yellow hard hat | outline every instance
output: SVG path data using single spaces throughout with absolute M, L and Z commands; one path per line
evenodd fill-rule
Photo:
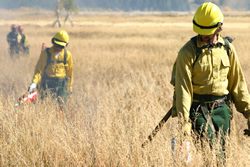
M 214 33 L 218 27 L 218 26 L 223 24 L 223 18 L 224 18 L 222 13 L 218 6 L 210 2 L 206 2 L 208 3 L 203 3 L 197 10 L 193 18 L 193 31 L 201 35 L 210 35 L 214 34 Z
M 64 30 L 59 30 L 61 31 L 58 31 L 52 39 L 52 43 L 59 44 L 57 45 L 65 46 L 67 45 L 69 41 L 69 37 L 68 33 Z

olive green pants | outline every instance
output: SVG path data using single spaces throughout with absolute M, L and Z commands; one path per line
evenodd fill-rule
M 211 111 L 211 110 L 212 109 L 208 108 L 215 130 L 215 132 L 213 132 L 210 126 L 207 126 L 207 121 L 204 116 L 202 111 L 201 108 L 194 105 L 192 105 L 190 112 L 190 118 L 192 122 L 192 127 L 193 131 L 197 132 L 198 136 L 198 137 L 202 137 L 207 136 L 210 144 L 210 147 L 212 147 L 214 141 L 215 142 L 220 141 L 221 148 L 220 151 L 222 155 L 221 155 L 224 159 L 224 152 L 221 150 L 224 150 L 225 140 L 225 136 L 230 134 L 230 116 L 231 112 L 227 104 L 224 105 L 215 109 Z M 217 136 L 220 136 L 220 139 L 217 138 Z
M 61 109 L 64 110 L 65 114 L 67 111 L 67 105 L 66 107 L 68 94 L 65 90 L 65 87 L 61 85 L 57 86 L 49 87 L 42 87 L 42 94 L 41 98 L 44 99 L 46 97 L 51 96 L 53 98 L 57 98 L 58 103 Z

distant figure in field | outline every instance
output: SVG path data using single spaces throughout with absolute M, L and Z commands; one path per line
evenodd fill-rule
M 20 34 L 21 38 L 19 45 L 20 51 L 21 49 L 24 53 L 29 54 L 29 48 L 27 35 L 23 34 L 23 28 L 20 24 L 20 26 L 18 26 L 18 33 Z
M 78 7 L 74 5 L 74 0 L 58 0 L 57 3 L 56 9 L 55 10 L 57 18 L 58 19 L 54 22 L 52 27 L 54 27 L 57 22 L 60 28 L 61 26 L 60 17 L 60 13 L 64 8 L 66 12 L 67 13 L 65 18 L 64 23 L 65 24 L 68 19 L 70 20 L 72 28 L 74 26 L 73 23 L 73 21 L 71 15 L 73 12 L 78 13 Z
M 11 58 L 14 54 L 14 53 L 18 54 L 19 52 L 19 44 L 21 37 L 18 33 L 17 30 L 17 25 L 13 24 L 11 27 L 11 32 L 8 33 L 7 37 L 7 41 L 9 45 L 9 51 Z
M 70 14 L 72 14 L 70 13 L 72 12 L 67 10 L 67 14 L 65 18 L 64 23 L 64 25 L 68 18 L 70 20 L 72 28 L 74 26 L 73 23 L 73 21 Z
M 74 0 L 63 0 L 63 6 L 67 13 L 65 18 L 64 23 L 64 25 L 68 18 L 70 20 L 72 28 L 74 26 L 73 23 L 73 21 L 71 17 L 71 13 L 73 12 L 78 13 L 78 7 L 74 5 Z
M 61 9 L 60 4 L 60 0 L 58 0 L 56 8 L 56 12 L 57 20 L 53 23 L 52 27 L 54 27 L 57 22 L 58 22 L 59 27 L 61 27 L 60 16 L 60 7 Z

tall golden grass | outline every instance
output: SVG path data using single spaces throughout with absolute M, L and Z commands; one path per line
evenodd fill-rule
M 172 66 L 180 48 L 195 34 L 192 30 L 192 16 L 174 17 L 78 17 L 73 18 L 76 26 L 71 28 L 69 22 L 61 28 L 51 26 L 55 18 L 36 16 L 28 16 L 5 19 L 1 19 L 0 42 L 0 84 L 1 88 L 0 101 L 0 166 L 182 166 L 186 165 L 193 166 L 217 166 L 216 149 L 210 150 L 209 145 L 204 143 L 203 147 L 191 145 L 192 163 L 186 164 L 184 156 L 179 153 L 177 146 L 175 157 L 172 156 L 171 141 L 172 137 L 183 138 L 182 134 L 177 127 L 177 118 L 171 118 L 153 140 L 145 149 L 141 145 L 157 124 L 171 107 L 173 88 L 170 84 Z M 27 89 L 32 80 L 34 69 L 40 53 L 42 42 L 51 47 L 51 38 L 59 29 L 64 29 L 70 34 L 70 40 L 67 49 L 72 52 L 74 64 L 74 76 L 73 93 L 68 102 L 69 111 L 67 117 L 60 117 L 57 104 L 53 99 L 49 98 L 42 102 L 39 98 L 35 104 L 13 107 L 17 100 Z M 243 135 L 243 130 L 247 128 L 246 119 L 234 109 L 234 117 L 231 123 L 231 135 L 227 138 L 226 151 L 226 166 L 248 166 L 250 162 L 250 138 Z M 244 72 L 248 87 L 250 83 L 249 75 L 250 31 L 249 17 L 226 17 L 222 35 L 235 38 L 234 45 L 236 49 Z M 28 37 L 30 45 L 30 57 L 21 57 L 15 60 L 11 60 L 7 52 L 8 46 L 5 38 L 10 29 L 10 24 L 21 24 L 24 28 L 24 32 Z

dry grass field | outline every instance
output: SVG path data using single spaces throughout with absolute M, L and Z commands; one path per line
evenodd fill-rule
M 192 16 L 170 17 L 149 16 L 145 17 L 110 17 L 104 16 L 74 17 L 75 26 L 71 27 L 69 21 L 61 28 L 51 26 L 55 20 L 54 16 L 27 15 L 16 15 L 0 19 L 0 105 L 0 166 L 127 166 L 165 166 L 216 166 L 216 149 L 210 150 L 208 144 L 204 144 L 204 148 L 191 146 L 192 162 L 186 165 L 184 154 L 177 154 L 173 157 L 171 147 L 171 141 L 173 137 L 182 138 L 182 133 L 178 131 L 177 118 L 170 118 L 154 139 L 145 149 L 140 146 L 170 108 L 172 101 L 173 88 L 170 84 L 171 70 L 179 49 L 195 34 L 192 30 Z M 68 102 L 68 117 L 58 117 L 58 107 L 52 98 L 42 101 L 38 99 L 35 104 L 13 107 L 20 95 L 24 94 L 31 82 L 35 66 L 41 50 L 41 45 L 44 41 L 47 46 L 51 46 L 51 38 L 59 29 L 64 29 L 70 34 L 70 40 L 67 49 L 72 52 L 74 64 L 74 74 L 73 93 Z M 234 117 L 231 123 L 231 136 L 227 138 L 226 151 L 227 158 L 226 165 L 230 167 L 239 166 L 248 166 L 250 162 L 250 138 L 243 136 L 243 130 L 247 128 L 246 119 L 234 109 Z M 237 51 L 245 76 L 248 85 L 250 89 L 250 26 L 249 17 L 238 17 L 225 17 L 223 36 L 230 36 L 236 39 L 233 43 Z M 22 25 L 30 43 L 30 55 L 12 61 L 7 51 L 8 47 L 6 40 L 11 24 Z M 12 11 L 4 11 L 6 16 L 11 12 Z

